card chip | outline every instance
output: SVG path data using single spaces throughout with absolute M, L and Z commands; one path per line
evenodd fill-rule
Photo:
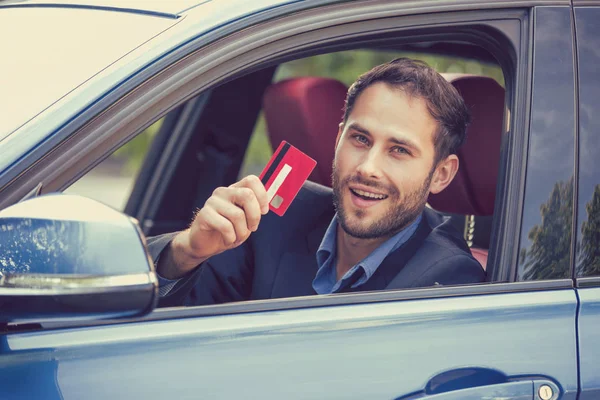
M 279 208 L 283 202 L 283 198 L 281 196 L 277 195 L 275 195 L 275 196 L 271 202 L 270 204 L 274 207 L 277 208 Z

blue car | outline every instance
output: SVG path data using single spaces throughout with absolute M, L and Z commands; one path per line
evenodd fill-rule
M 89 0 L 0 0 L 0 356 L 0 399 L 190 399 L 493 399 L 591 400 L 600 398 L 600 118 L 593 117 L 600 107 L 600 0 L 254 0 Z M 331 160 L 347 86 L 356 76 L 344 76 L 344 65 L 355 59 L 379 60 L 393 53 L 428 60 L 458 89 L 473 115 L 466 145 L 460 150 L 461 172 L 447 190 L 429 200 L 429 206 L 447 215 L 464 234 L 473 254 L 486 269 L 486 283 L 246 301 L 209 306 L 175 307 L 160 302 L 154 262 L 149 258 L 145 237 L 183 229 L 214 190 L 263 165 L 250 157 L 262 128 L 272 149 L 286 139 L 319 162 L 310 179 L 330 186 Z M 123 199 L 112 207 L 78 189 L 92 174 L 135 140 L 150 140 L 139 169 L 126 189 L 90 184 L 104 194 L 116 189 Z M 296 66 L 319 62 L 330 55 L 339 66 L 328 76 L 317 76 Z

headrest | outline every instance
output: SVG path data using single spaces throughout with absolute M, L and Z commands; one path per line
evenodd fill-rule
M 453 181 L 445 190 L 438 194 L 429 196 L 429 204 L 436 210 L 447 213 L 488 216 L 493 214 L 501 143 L 504 106 L 504 90 L 493 78 L 456 74 L 441 74 L 458 90 L 471 112 L 472 121 L 467 130 L 467 140 L 458 152 L 460 163 L 459 170 Z
M 337 80 L 317 77 L 302 77 L 281 81 L 268 87 L 263 98 L 263 108 L 270 141 L 274 150 L 283 139 L 287 141 L 316 160 L 318 164 L 309 179 L 320 184 L 331 187 L 332 165 L 338 128 L 343 116 L 343 108 L 347 89 L 345 85 Z

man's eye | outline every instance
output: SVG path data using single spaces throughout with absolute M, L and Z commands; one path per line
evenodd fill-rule
M 397 146 L 392 148 L 392 152 L 400 154 L 405 154 L 409 155 L 411 154 L 406 148 Z
M 367 144 L 369 143 L 367 138 L 365 136 L 361 135 L 354 135 L 354 139 L 360 143 L 363 144 Z

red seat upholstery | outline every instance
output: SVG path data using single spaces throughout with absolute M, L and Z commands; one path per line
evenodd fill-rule
M 488 257 L 488 251 L 489 250 L 472 247 L 471 252 L 473 256 L 483 267 L 485 270 L 486 266 Z
M 320 184 L 331 187 L 332 164 L 335 148 L 335 143 L 339 124 L 342 120 L 344 103 L 347 90 L 346 86 L 337 80 L 317 77 L 303 77 L 281 81 L 272 85 L 267 89 L 263 98 L 263 107 L 270 141 L 274 149 L 278 146 L 281 141 L 285 140 L 309 155 L 317 161 L 317 165 L 309 179 Z
M 428 202 L 434 209 L 447 213 L 481 216 L 489 216 L 493 214 L 501 144 L 504 103 L 504 89 L 493 79 L 486 77 L 457 74 L 443 74 L 446 79 L 451 82 L 462 96 L 471 111 L 472 120 L 467 132 L 467 139 L 465 143 L 459 150 L 460 167 L 457 175 L 449 186 L 439 194 L 430 195 Z M 487 250 L 472 248 L 472 253 L 485 269 L 487 262 Z
M 459 151 L 460 166 L 458 174 L 448 188 L 439 194 L 430 196 L 429 203 L 433 208 L 441 212 L 466 215 L 489 216 L 493 214 L 500 150 L 504 104 L 504 89 L 491 78 L 458 74 L 443 74 L 448 81 L 452 83 L 463 97 L 472 114 L 472 122 L 468 129 L 466 143 Z M 281 140 L 286 140 L 317 160 L 318 164 L 310 179 L 327 186 L 331 186 L 332 162 L 335 150 L 335 141 L 340 123 L 343 116 L 343 107 L 347 89 L 343 84 L 333 79 L 310 77 L 303 77 L 278 82 L 268 88 L 263 99 L 263 103 L 270 141 L 273 147 L 277 147 Z M 487 261 L 487 249 L 472 248 L 473 255 L 485 269 Z
M 493 214 L 500 150 L 504 104 L 504 90 L 495 80 L 486 77 L 455 74 L 443 74 L 446 79 L 451 82 L 462 96 L 471 111 L 472 120 L 467 132 L 467 139 L 465 143 L 459 150 L 460 167 L 457 175 L 449 186 L 441 193 L 429 196 L 429 204 L 437 210 L 450 213 L 487 216 Z

